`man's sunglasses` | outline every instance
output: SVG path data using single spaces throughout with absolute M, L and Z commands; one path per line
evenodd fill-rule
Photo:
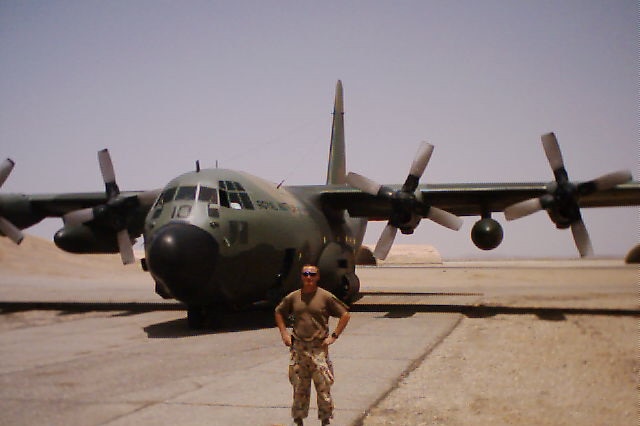
M 317 275 L 317 272 L 308 271 L 304 271 L 303 273 L 302 271 L 302 275 L 306 277 L 312 276 L 312 277 Z

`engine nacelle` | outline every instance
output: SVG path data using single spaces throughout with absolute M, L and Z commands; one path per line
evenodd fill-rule
M 496 220 L 489 218 L 483 218 L 476 222 L 472 228 L 471 235 L 472 240 L 477 247 L 483 250 L 490 250 L 494 249 L 500 245 L 504 236 L 502 227 Z
M 108 230 L 103 231 L 94 229 L 84 225 L 79 225 L 75 226 L 66 226 L 57 231 L 54 237 L 54 241 L 57 247 L 68 252 L 85 254 L 92 253 L 98 253 L 102 254 L 109 253 L 118 253 L 119 249 L 117 241 L 116 233 Z

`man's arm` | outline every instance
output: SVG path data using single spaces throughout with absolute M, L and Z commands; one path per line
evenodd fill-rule
M 283 316 L 277 311 L 275 313 L 275 321 L 278 328 L 280 332 L 282 340 L 286 347 L 290 347 L 292 343 L 291 336 L 286 327 L 285 320 Z
M 333 335 L 340 336 L 346 327 L 350 319 L 350 313 L 346 310 L 339 319 L 338 323 L 333 333 L 325 339 L 324 344 L 328 346 L 334 343 L 337 339 L 337 337 L 333 337 Z

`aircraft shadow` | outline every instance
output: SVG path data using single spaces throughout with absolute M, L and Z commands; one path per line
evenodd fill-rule
M 185 310 L 184 306 L 178 303 L 155 303 L 133 302 L 51 302 L 26 301 L 2 301 L 0 304 L 0 313 L 7 313 L 31 311 L 37 310 L 50 311 L 59 311 L 63 314 L 71 314 L 93 312 L 121 311 L 119 315 L 133 315 L 141 313 L 156 311 L 163 311 Z
M 273 308 L 268 306 L 261 306 L 239 310 L 229 311 L 217 315 L 215 322 L 202 329 L 194 330 L 189 328 L 184 305 L 177 303 L 148 303 L 88 302 L 0 302 L 0 315 L 22 312 L 35 311 L 56 311 L 60 316 L 96 312 L 109 312 L 115 317 L 131 316 L 158 311 L 179 311 L 184 313 L 183 317 L 147 326 L 143 328 L 149 338 L 180 338 L 206 334 L 215 334 L 253 330 L 274 327 L 275 323 L 273 313 Z
M 487 318 L 499 315 L 534 315 L 544 321 L 564 321 L 568 315 L 584 315 L 622 317 L 640 317 L 640 309 L 590 308 L 505 306 L 448 304 L 413 304 L 357 303 L 351 307 L 351 312 L 364 312 L 383 313 L 384 318 L 408 318 L 418 313 L 458 313 L 470 318 Z M 273 308 L 261 306 L 237 311 L 228 311 L 217 316 L 215 324 L 211 324 L 208 328 L 197 330 L 190 329 L 185 315 L 179 318 L 150 325 L 143 328 L 149 338 L 182 338 L 200 335 L 240 332 L 274 327 Z M 60 315 L 101 311 L 112 311 L 115 316 L 130 316 L 155 311 L 167 310 L 184 312 L 184 306 L 180 304 L 140 303 L 102 303 L 68 302 L 0 302 L 0 315 L 12 313 L 39 310 L 59 311 Z
M 149 338 L 181 338 L 201 335 L 230 333 L 262 329 L 275 327 L 274 315 L 272 309 L 254 309 L 240 311 L 226 312 L 216 318 L 215 322 L 206 327 L 196 330 L 189 328 L 186 317 L 150 325 L 143 328 Z
M 567 315 L 622 316 L 640 317 L 640 310 L 636 309 L 580 308 L 546 307 L 522 307 L 479 305 L 457 305 L 453 304 L 443 305 L 417 304 L 358 304 L 352 307 L 351 312 L 376 312 L 385 313 L 386 318 L 398 318 L 409 317 L 419 312 L 434 313 L 457 313 L 462 314 L 469 318 L 486 318 L 498 315 L 536 315 L 540 320 L 553 321 L 565 321 Z

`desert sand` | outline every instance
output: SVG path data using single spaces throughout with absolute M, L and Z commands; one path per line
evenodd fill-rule
M 440 254 L 436 248 L 430 245 L 415 245 L 404 244 L 400 245 L 394 245 L 385 260 L 381 260 L 376 263 L 380 266 L 391 265 L 423 265 L 442 264 L 443 260 Z M 370 250 L 374 250 L 372 246 Z
M 16 245 L 7 238 L 0 237 L 0 271 L 5 274 L 20 275 L 42 275 L 65 276 L 83 278 L 106 275 L 114 275 L 143 273 L 139 267 L 130 267 L 124 268 L 119 254 L 84 254 L 80 255 L 68 253 L 58 249 L 53 242 L 35 236 L 27 235 L 20 245 Z

